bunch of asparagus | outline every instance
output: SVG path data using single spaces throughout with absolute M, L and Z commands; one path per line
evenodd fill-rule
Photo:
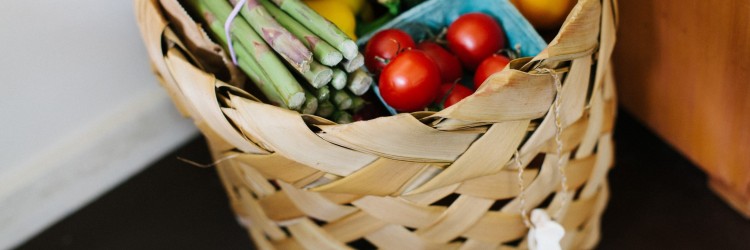
M 356 112 L 364 106 L 364 101 L 360 96 L 368 90 L 374 80 L 362 68 L 364 60 L 355 43 L 333 24 L 319 15 L 299 0 L 247 0 L 230 27 L 229 32 L 239 68 L 247 74 L 250 79 L 271 104 L 299 111 L 306 114 L 315 114 L 342 123 L 352 122 L 351 112 Z M 200 19 L 212 34 L 226 49 L 230 40 L 225 35 L 224 24 L 239 0 L 183 0 L 184 4 Z

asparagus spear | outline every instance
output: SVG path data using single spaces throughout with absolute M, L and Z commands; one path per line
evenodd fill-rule
M 354 96 L 353 98 L 352 96 L 352 105 L 351 109 L 353 113 L 357 113 L 358 112 L 363 108 L 365 107 L 366 103 L 366 102 L 362 97 L 358 96 Z
M 316 112 L 316 115 L 323 117 L 328 118 L 334 113 L 335 109 L 334 105 L 332 104 L 330 100 L 326 100 L 319 103 L 318 108 Z
M 269 45 L 284 59 L 294 68 L 301 73 L 309 72 L 310 63 L 312 60 L 312 52 L 305 47 L 300 41 L 275 20 L 267 10 L 256 0 L 247 0 L 245 6 L 241 8 L 240 13 L 243 17 L 263 40 Z M 235 6 L 240 0 L 228 0 Z
M 332 101 L 333 104 L 340 110 L 344 110 L 349 109 L 352 105 L 352 98 L 343 90 L 334 90 L 330 97 Z
M 316 88 L 320 88 L 326 85 L 332 79 L 333 71 L 329 68 L 317 62 L 313 61 L 310 66 L 310 70 L 302 74 L 303 76 L 308 82 L 312 86 Z
M 238 57 L 238 67 L 245 73 L 271 104 L 285 108 L 288 108 L 273 85 L 268 75 L 261 69 L 260 65 L 249 53 L 249 52 L 236 41 L 233 44 Z M 223 26 L 217 22 L 212 22 L 208 27 L 213 31 L 223 33 Z M 226 36 L 217 36 L 220 43 L 226 48 L 228 42 Z M 207 17 L 203 17 L 206 19 L 211 19 Z
M 238 43 L 235 43 L 235 46 L 238 58 L 238 66 L 249 76 L 251 80 L 260 90 L 272 105 L 288 108 L 272 83 L 268 75 L 263 72 L 259 63 L 252 58 L 247 50 Z
M 358 53 L 358 49 L 356 43 L 352 40 L 342 31 L 332 23 L 325 19 L 299 0 L 271 0 L 279 7 L 322 39 L 334 47 L 342 53 L 343 57 L 349 60 L 353 59 Z
M 341 110 L 338 110 L 334 112 L 332 118 L 334 122 L 341 124 L 347 124 L 353 122 L 353 118 L 352 115 L 345 111 Z
M 306 114 L 315 114 L 319 106 L 317 98 L 312 94 L 309 92 L 305 92 L 305 98 L 306 96 L 305 102 L 301 108 L 301 113 Z
M 331 84 L 335 89 L 340 90 L 346 87 L 347 81 L 347 75 L 345 71 L 344 73 L 344 70 L 338 68 L 334 68 L 332 69 L 333 73 L 332 80 L 331 79 Z
M 364 56 L 360 53 L 358 53 L 353 59 L 349 60 L 343 60 L 342 64 L 347 73 L 351 73 L 358 69 L 364 65 Z
M 245 48 L 241 46 L 238 42 L 234 41 L 233 44 L 238 57 L 238 67 L 245 73 L 271 104 L 285 108 L 288 108 L 272 83 L 270 78 L 262 69 L 260 65 L 250 54 Z M 208 27 L 213 31 L 223 33 L 223 26 L 218 22 L 212 22 Z M 226 36 L 217 36 L 221 44 L 226 48 L 228 42 Z
M 283 62 L 275 55 L 265 43 L 252 29 L 243 19 L 238 19 L 233 22 L 232 27 L 230 31 L 235 38 L 254 60 L 259 64 L 261 71 L 265 73 L 283 101 L 286 106 L 291 109 L 297 109 L 302 105 L 305 100 L 304 91 L 293 76 L 287 69 Z M 185 2 L 197 12 L 204 20 L 208 25 L 215 36 L 224 39 L 224 29 L 222 20 L 226 20 L 231 11 L 231 7 L 227 2 L 221 1 L 212 1 L 186 0 Z
M 323 87 L 315 89 L 310 90 L 311 92 L 318 100 L 320 102 L 328 100 L 331 94 L 331 92 L 328 86 L 323 86 Z
M 272 3 L 267 0 L 260 0 L 261 3 L 276 20 L 290 32 L 294 35 L 308 48 L 312 50 L 314 59 L 324 65 L 329 66 L 334 66 L 341 62 L 343 58 L 342 54 L 337 50 L 306 28 Z
M 355 95 L 360 96 L 364 94 L 370 87 L 373 81 L 372 77 L 368 75 L 365 71 L 360 68 L 349 75 L 347 86 L 350 91 Z

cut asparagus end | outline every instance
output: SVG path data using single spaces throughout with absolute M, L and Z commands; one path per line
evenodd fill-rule
M 317 111 L 319 104 L 318 106 L 318 101 L 313 94 L 306 92 L 305 94 L 305 98 L 306 98 L 305 102 L 301 109 L 301 113 L 306 114 L 313 114 Z
M 313 81 L 313 85 L 315 88 L 319 88 L 323 87 L 329 82 L 332 80 L 333 71 L 331 69 L 327 68 L 317 73 Z
M 295 93 L 288 98 L 289 102 L 288 106 L 289 106 L 290 109 L 296 109 L 294 110 L 300 109 L 300 108 L 306 100 L 304 92 L 298 92 L 296 93 Z
M 347 109 L 351 108 L 352 104 L 352 100 L 350 98 L 339 103 L 338 106 L 341 109 Z
M 334 122 L 341 124 L 347 124 L 353 122 L 353 117 L 347 112 L 341 110 L 337 110 L 339 111 L 334 112 L 333 117 Z
M 337 46 L 337 48 L 342 54 L 345 59 L 350 60 L 354 59 L 357 56 L 358 52 L 358 48 L 355 42 L 351 40 L 348 39 L 343 41 Z
M 355 71 L 364 65 L 364 57 L 361 53 L 357 53 L 357 54 L 354 58 L 350 60 L 346 60 L 343 62 L 343 66 L 347 73 L 351 73 Z
M 338 64 L 343 60 L 343 56 L 340 52 L 336 51 L 337 52 L 332 52 L 328 53 L 321 57 L 320 58 L 320 63 L 327 66 L 334 66 Z
M 324 86 L 329 82 L 330 82 L 332 78 L 333 72 L 330 68 L 321 64 L 317 62 L 313 61 L 311 64 L 311 69 L 307 72 L 303 73 L 304 78 L 306 79 L 308 83 L 315 88 L 320 88 Z
M 360 69 L 350 74 L 348 84 L 347 82 L 348 88 L 354 95 L 360 96 L 364 94 L 370 87 L 374 79 L 361 69 Z
M 318 108 L 315 114 L 319 116 L 328 118 L 329 117 L 334 113 L 335 109 L 334 105 L 328 100 L 319 103 Z
M 345 71 L 337 68 L 332 69 L 333 74 L 331 84 L 335 89 L 340 90 L 346 87 L 347 81 L 347 75 Z
M 352 105 L 352 98 L 343 90 L 337 90 L 333 92 L 331 97 L 334 105 L 340 110 L 344 110 L 349 109 Z
M 352 105 L 351 109 L 353 113 L 357 113 L 358 112 L 364 108 L 366 104 L 366 102 L 362 97 L 356 96 L 352 98 Z
M 317 96 L 319 101 L 324 101 L 328 100 L 329 97 L 331 97 L 331 88 L 330 90 L 327 86 L 323 86 L 323 87 L 318 89 L 318 96 Z
M 312 92 L 318 100 L 320 102 L 328 100 L 331 92 L 329 88 L 330 87 L 324 86 L 323 87 L 316 89 L 311 90 Z

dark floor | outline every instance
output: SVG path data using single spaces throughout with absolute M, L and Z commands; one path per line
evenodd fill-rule
M 213 170 L 194 167 L 175 159 L 180 156 L 199 162 L 211 162 L 203 138 L 196 138 L 107 194 L 43 232 L 23 245 L 18 249 L 250 249 L 252 245 L 242 228 L 238 226 L 231 212 L 217 176 Z M 616 165 L 610 176 L 612 197 L 603 220 L 600 249 L 750 249 L 750 221 L 744 219 L 708 190 L 705 175 L 687 160 L 624 112 L 620 112 L 615 135 L 616 143 Z

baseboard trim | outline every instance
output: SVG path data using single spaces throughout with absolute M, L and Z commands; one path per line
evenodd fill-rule
M 190 121 L 180 116 L 164 91 L 143 94 L 82 129 L 69 135 L 32 159 L 18 166 L 13 166 L 0 177 L 0 215 L 0 249 L 8 249 L 17 246 L 69 214 L 80 208 L 141 170 L 152 162 L 196 135 L 197 131 Z

